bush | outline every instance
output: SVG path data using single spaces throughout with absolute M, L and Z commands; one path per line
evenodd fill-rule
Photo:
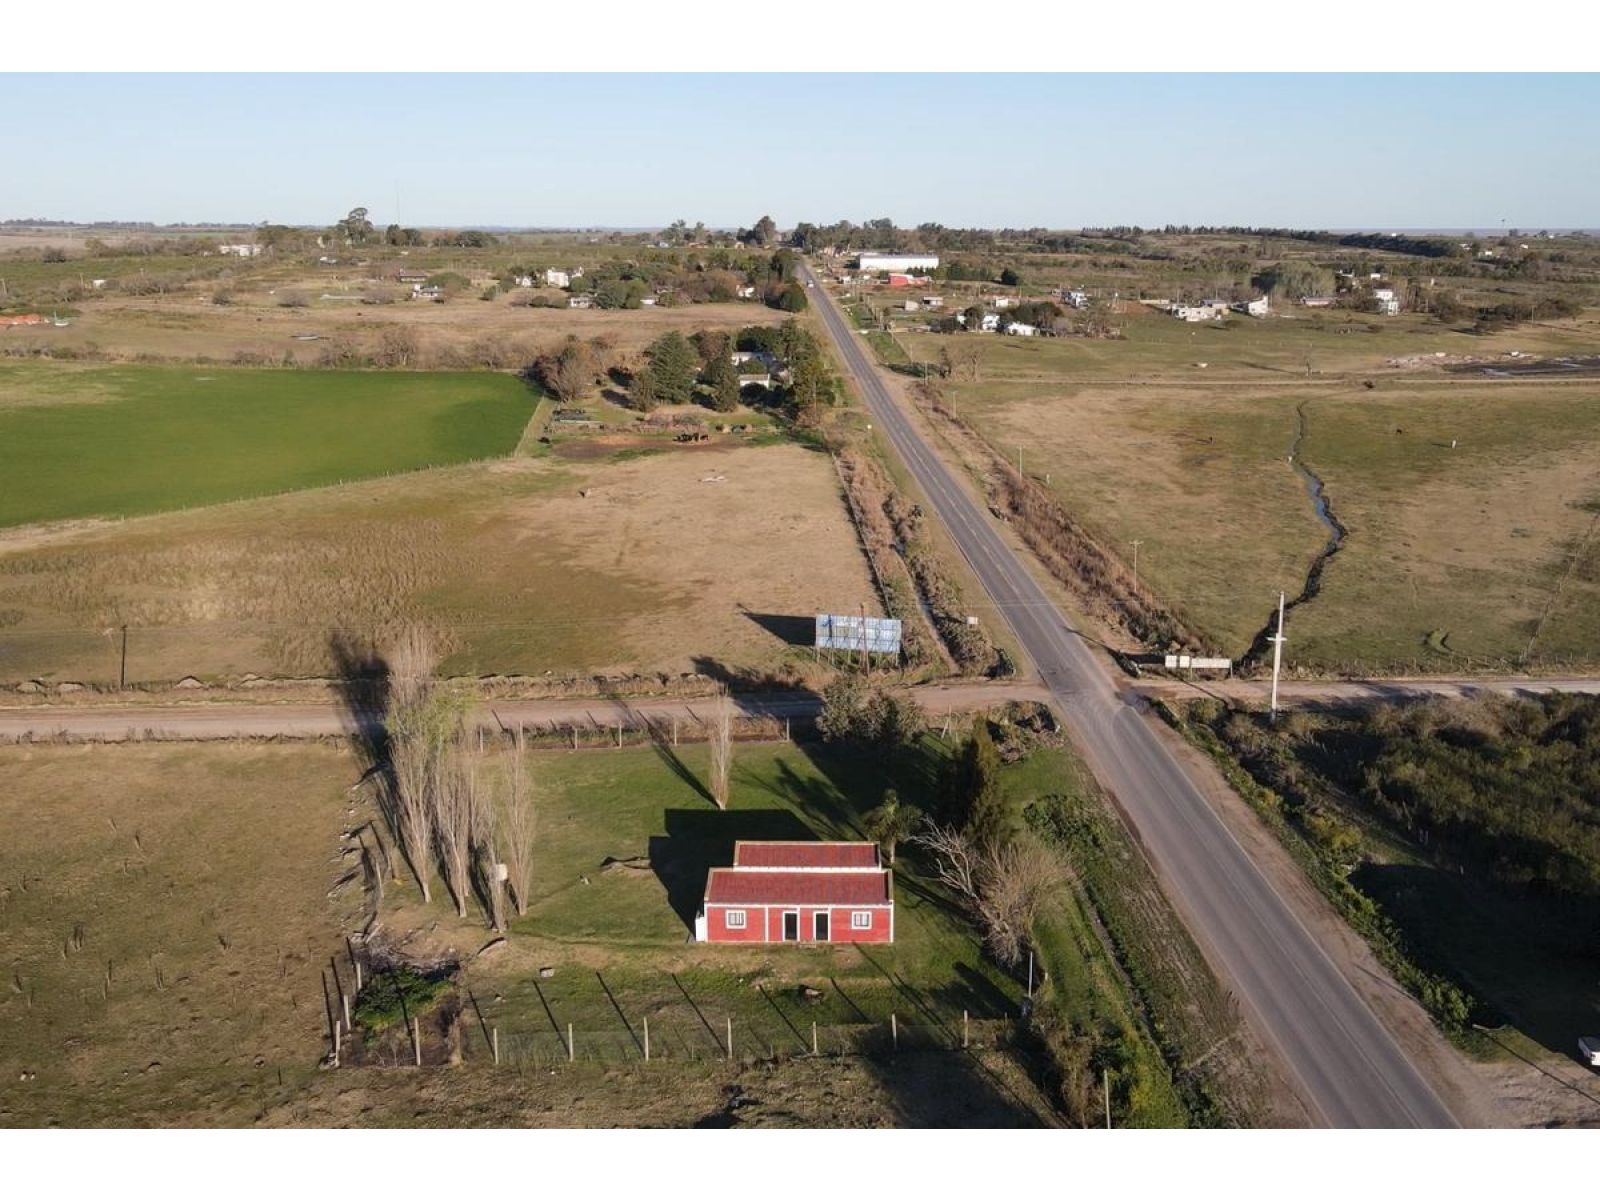
M 405 965 L 376 973 L 356 996 L 351 1018 L 367 1033 L 377 1033 L 431 1011 L 451 991 L 451 976 L 449 972 L 423 973 Z

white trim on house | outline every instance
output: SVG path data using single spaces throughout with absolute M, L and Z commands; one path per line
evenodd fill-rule
M 748 910 L 740 908 L 729 908 L 724 914 L 724 927 L 730 929 L 736 928 L 741 929 L 747 928 L 747 920 Z
M 851 910 L 851 929 L 865 929 L 870 930 L 873 926 L 873 914 L 869 909 Z

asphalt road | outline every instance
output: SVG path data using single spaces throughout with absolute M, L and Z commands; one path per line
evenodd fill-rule
M 1071 629 L 976 501 L 928 446 L 916 427 L 890 395 L 854 331 L 808 269 L 803 269 L 825 326 L 877 423 L 898 453 L 1030 657 L 1100 783 L 1115 795 L 1173 897 L 1262 1036 L 1279 1050 L 1311 1108 L 1331 1127 L 1453 1127 L 1455 1119 L 1397 1043 L 1241 847 L 1141 714 L 1137 695 L 1119 691 L 1083 640 Z

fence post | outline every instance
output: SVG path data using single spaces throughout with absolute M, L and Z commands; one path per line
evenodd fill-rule
M 644 1059 L 647 1063 L 650 1058 L 650 1039 L 649 1034 L 648 1017 L 643 1017 L 643 1047 Z
M 491 1027 L 491 1043 L 494 1065 L 500 1065 L 500 1055 L 498 1041 L 498 1027 Z
M 415 1065 L 420 1068 L 422 1065 L 422 1049 L 420 1039 L 420 1023 L 419 1018 L 412 1017 L 412 1030 L 414 1046 L 414 1057 Z
M 575 1061 L 575 1044 L 573 1038 L 573 1028 L 570 1022 L 567 1028 L 567 1040 L 568 1046 L 569 1062 Z
M 333 1063 L 336 1068 L 340 1063 L 342 1043 L 341 1028 L 339 1024 L 335 1022 L 333 1033 Z
M 350 998 L 348 993 L 343 993 L 341 999 L 343 1012 L 344 1026 L 347 1033 L 352 1031 L 350 1008 Z
M 734 1055 L 733 1050 L 733 1037 L 731 1016 L 727 1018 L 727 1058 L 731 1061 Z
M 818 1042 L 817 1021 L 812 1021 L 811 1037 L 812 1057 L 818 1057 Z
M 964 1009 L 963 1012 L 963 1026 L 962 1045 L 964 1050 L 969 1047 L 969 1011 Z
M 891 1030 L 893 1049 L 898 1050 L 898 1044 L 897 1015 L 891 1012 Z

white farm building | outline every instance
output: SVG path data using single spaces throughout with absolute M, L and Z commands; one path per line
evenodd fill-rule
M 918 254 L 893 254 L 869 252 L 862 252 L 859 256 L 857 264 L 859 270 L 871 272 L 908 272 L 937 269 L 940 261 L 938 255 Z

